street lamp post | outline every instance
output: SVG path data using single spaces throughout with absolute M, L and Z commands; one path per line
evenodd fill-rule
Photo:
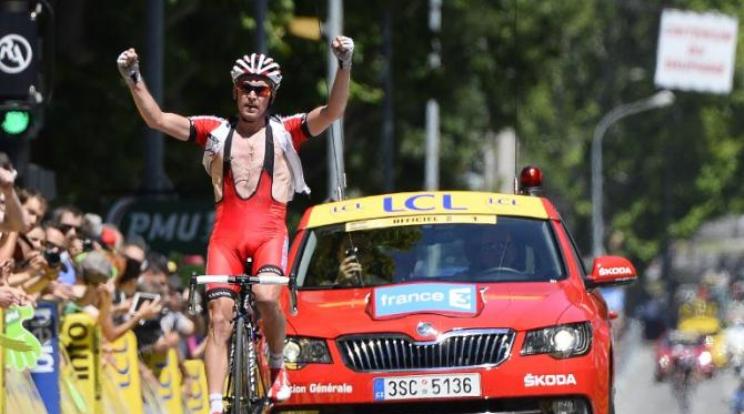
M 592 252 L 595 257 L 604 254 L 604 245 L 603 241 L 604 233 L 603 204 L 603 177 L 602 173 L 603 167 L 602 149 L 603 137 L 609 127 L 616 122 L 625 117 L 645 111 L 664 107 L 670 105 L 674 102 L 674 95 L 671 91 L 663 90 L 647 98 L 635 102 L 620 105 L 614 108 L 603 117 L 595 128 L 592 141 L 591 152 L 592 205 Z

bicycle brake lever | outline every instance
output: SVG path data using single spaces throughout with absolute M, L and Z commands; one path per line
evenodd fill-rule
M 195 287 L 196 287 L 195 273 L 194 272 L 190 281 L 189 288 L 189 302 L 188 311 L 190 315 L 195 315 L 196 313 L 195 309 L 196 309 Z

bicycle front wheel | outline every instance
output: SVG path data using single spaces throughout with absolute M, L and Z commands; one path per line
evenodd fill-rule
M 244 394 L 244 376 L 247 369 L 245 355 L 245 343 L 246 338 L 245 325 L 240 320 L 236 322 L 236 327 L 234 335 L 233 360 L 231 376 L 232 376 L 232 395 L 231 408 L 230 412 L 233 414 L 243 414 L 247 411 L 246 398 L 250 396 Z

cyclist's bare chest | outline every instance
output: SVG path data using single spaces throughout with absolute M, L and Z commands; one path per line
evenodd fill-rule
M 236 132 L 231 144 L 230 155 L 230 166 L 235 178 L 236 182 L 246 180 L 252 177 L 260 175 L 262 169 L 265 163 L 266 151 L 267 144 L 266 139 L 265 129 L 261 129 L 253 135 L 245 137 Z

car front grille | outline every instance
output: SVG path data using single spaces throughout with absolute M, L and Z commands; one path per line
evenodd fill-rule
M 470 330 L 454 331 L 440 335 L 439 339 L 429 342 L 417 342 L 406 336 L 393 334 L 378 334 L 345 336 L 337 339 L 337 345 L 346 365 L 356 371 L 389 371 L 431 369 L 458 367 L 469 367 L 500 364 L 509 357 L 515 336 L 514 331 L 503 329 L 492 329 L 488 330 Z

